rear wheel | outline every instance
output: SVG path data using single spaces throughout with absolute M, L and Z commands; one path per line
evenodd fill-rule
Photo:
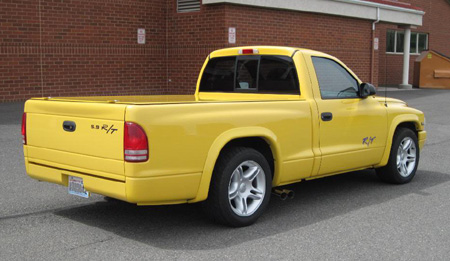
M 228 149 L 222 153 L 216 164 L 211 182 L 208 199 L 204 203 L 205 213 L 215 221 L 229 226 L 238 227 L 247 226 L 253 224 L 261 215 L 268 204 L 270 196 L 272 176 L 268 162 L 262 154 L 254 149 L 241 147 L 237 147 Z
M 396 131 L 393 142 L 388 163 L 385 167 L 380 168 L 376 170 L 377 174 L 383 181 L 396 184 L 402 184 L 410 182 L 415 175 L 419 162 L 420 152 L 416 134 L 411 129 L 403 128 Z

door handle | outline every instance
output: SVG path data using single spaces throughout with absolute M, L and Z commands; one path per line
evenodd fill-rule
M 322 121 L 331 121 L 333 118 L 333 114 L 330 112 L 325 112 L 321 114 L 321 117 Z
M 76 126 L 75 122 L 69 121 L 64 121 L 63 124 L 63 129 L 68 132 L 74 132 L 76 130 Z

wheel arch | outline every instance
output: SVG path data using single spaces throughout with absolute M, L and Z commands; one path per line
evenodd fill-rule
M 199 202 L 207 199 L 208 194 L 213 172 L 216 162 L 219 157 L 221 152 L 228 147 L 233 146 L 244 146 L 254 148 L 261 152 L 268 160 L 270 166 L 271 166 L 273 174 L 273 180 L 275 180 L 279 174 L 280 164 L 279 165 L 280 152 L 277 141 L 276 135 L 268 129 L 261 127 L 246 127 L 229 130 L 218 136 L 211 146 L 206 159 L 197 195 L 194 199 L 188 201 L 190 203 Z M 272 162 L 270 161 L 270 157 L 272 157 Z
M 381 167 L 385 166 L 388 162 L 392 146 L 395 133 L 398 129 L 404 127 L 412 130 L 417 134 L 421 127 L 419 116 L 414 114 L 404 114 L 398 116 L 393 119 L 388 132 L 385 150 L 380 164 L 376 165 L 375 168 Z

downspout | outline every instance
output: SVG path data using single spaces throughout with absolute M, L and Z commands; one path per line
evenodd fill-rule
M 170 93 L 170 84 L 169 86 L 170 81 L 169 62 L 169 1 L 167 1 L 166 4 L 166 37 L 165 41 L 166 63 L 166 92 L 163 94 L 167 94 L 166 95 Z
M 374 32 L 376 28 L 376 24 L 380 22 L 380 9 L 381 8 L 377 7 L 377 20 L 372 23 L 372 29 Z
M 43 33 L 42 35 L 43 30 L 42 27 L 43 29 L 42 22 L 43 24 L 42 17 L 42 5 L 41 0 L 39 0 L 38 5 L 39 3 L 39 10 L 38 8 L 39 16 L 39 48 L 40 70 L 41 90 L 41 97 L 44 97 L 44 77 L 43 68 L 44 70 L 43 63 Z
M 375 49 L 375 34 L 376 24 L 380 22 L 380 9 L 381 8 L 377 7 L 377 20 L 372 23 L 372 44 L 371 61 L 371 83 L 375 82 L 374 81 L 374 67 Z

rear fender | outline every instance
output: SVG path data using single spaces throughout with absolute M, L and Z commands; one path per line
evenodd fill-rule
M 212 145 L 208 153 L 204 167 L 197 196 L 188 203 L 193 203 L 206 200 L 209 192 L 210 183 L 215 165 L 221 151 L 230 141 L 240 138 L 253 137 L 259 137 L 265 139 L 270 146 L 274 157 L 275 171 L 273 181 L 277 180 L 280 170 L 280 159 L 280 150 L 278 146 L 276 135 L 271 131 L 262 127 L 243 127 L 245 128 L 232 129 L 225 132 L 218 136 Z

